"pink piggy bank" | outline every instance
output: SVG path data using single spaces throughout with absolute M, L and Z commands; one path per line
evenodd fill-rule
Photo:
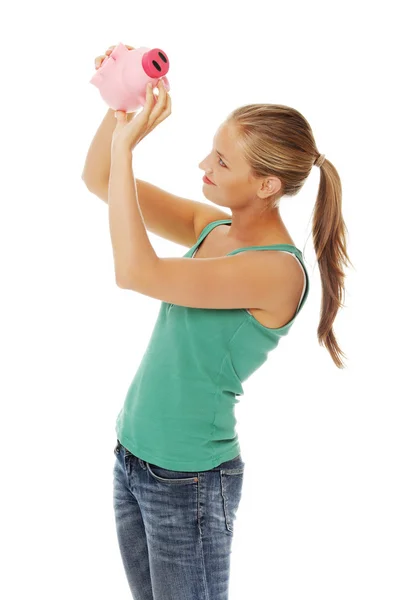
M 119 43 L 109 56 L 105 58 L 101 66 L 89 82 L 98 88 L 103 99 L 111 109 L 124 111 L 128 113 L 134 112 L 144 105 L 146 101 L 146 89 L 147 83 L 151 82 L 154 88 L 160 79 L 164 81 L 165 89 L 169 92 L 170 86 L 166 74 L 169 70 L 169 60 L 165 52 L 158 48 L 152 48 L 140 47 L 134 50 L 128 50 L 124 44 Z

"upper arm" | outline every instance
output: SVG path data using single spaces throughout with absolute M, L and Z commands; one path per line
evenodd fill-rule
M 249 251 L 211 259 L 173 258 L 159 258 L 155 261 L 153 269 L 137 275 L 136 280 L 119 286 L 127 289 L 131 289 L 164 302 L 193 308 L 218 309 L 259 308 L 275 313 L 282 306 L 282 302 L 293 301 L 294 295 L 298 295 L 301 274 L 298 266 L 291 256 L 277 251 Z
M 215 207 L 202 202 L 188 199 L 168 192 L 154 185 L 135 177 L 137 191 L 139 203 L 146 229 L 155 234 L 179 245 L 191 248 L 196 242 L 201 232 L 208 223 L 216 220 L 230 218 L 230 215 Z M 89 190 L 108 204 L 108 180 L 94 184 L 86 184 Z

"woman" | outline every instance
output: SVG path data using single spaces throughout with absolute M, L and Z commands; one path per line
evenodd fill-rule
M 322 307 L 317 339 L 328 349 L 336 366 L 342 368 L 341 351 L 332 330 L 344 289 L 343 264 L 349 261 L 346 251 L 345 226 L 341 210 L 342 193 L 340 179 L 334 165 L 318 152 L 309 123 L 297 110 L 283 105 L 253 104 L 235 109 L 217 131 L 211 153 L 198 165 L 207 173 L 203 193 L 213 204 L 231 209 L 232 217 L 218 209 L 198 211 L 192 219 L 183 219 L 189 201 L 173 204 L 158 202 L 158 210 L 151 213 L 148 202 L 142 216 L 139 209 L 146 192 L 133 178 L 131 154 L 142 138 L 171 113 L 171 98 L 161 84 L 157 100 L 150 89 L 143 111 L 131 121 L 119 110 L 112 140 L 111 166 L 106 190 L 112 239 L 117 285 L 161 300 L 159 315 L 143 359 L 130 386 L 117 419 L 114 476 L 114 506 L 118 542 L 130 589 L 135 600 L 228 599 L 231 544 L 243 485 L 244 465 L 235 428 L 234 404 L 243 392 L 242 383 L 267 360 L 268 353 L 287 335 L 309 292 L 309 282 L 301 251 L 294 244 L 279 214 L 279 199 L 284 195 L 297 195 L 315 164 L 322 170 L 313 221 L 313 239 L 322 280 Z M 194 225 L 195 243 L 182 258 L 158 258 L 151 245 L 144 224 L 157 233 L 156 218 L 161 231 L 166 232 L 167 223 L 174 223 L 182 238 L 165 235 L 168 239 L 190 240 L 184 224 Z M 179 207 L 182 217 L 168 220 L 167 211 Z

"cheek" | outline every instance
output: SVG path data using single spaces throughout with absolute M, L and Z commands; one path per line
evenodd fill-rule
M 225 173 L 219 173 L 218 178 L 218 183 L 222 185 L 227 191 L 228 189 L 230 193 L 234 193 L 240 190 L 241 188 L 240 181 L 239 183 L 235 177 L 234 177 L 229 173 L 223 172 Z

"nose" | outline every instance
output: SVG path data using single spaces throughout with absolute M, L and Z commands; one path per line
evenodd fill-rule
M 207 174 L 207 171 L 210 175 L 210 171 L 209 170 L 204 163 L 206 162 L 204 160 L 202 161 L 198 164 L 198 167 L 202 170 L 204 170 Z

